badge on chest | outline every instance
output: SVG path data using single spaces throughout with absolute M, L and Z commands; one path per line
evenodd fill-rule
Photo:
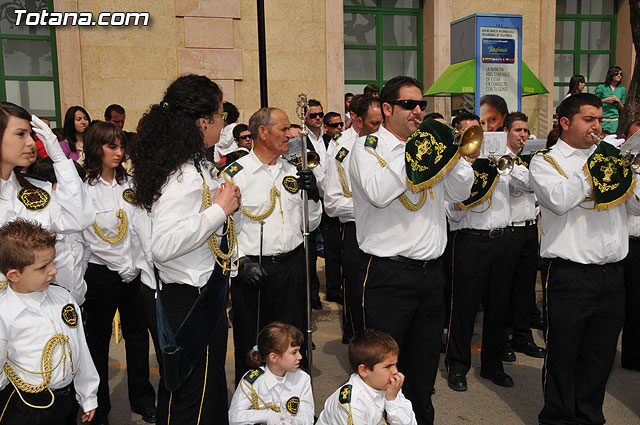
M 43 189 L 39 188 L 22 188 L 17 195 L 18 199 L 28 210 L 33 211 L 43 210 L 48 204 L 51 198 L 49 193 Z

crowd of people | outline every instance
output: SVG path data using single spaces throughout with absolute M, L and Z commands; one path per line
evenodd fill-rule
M 131 409 L 149 423 L 314 424 L 314 405 L 308 368 L 307 263 L 311 264 L 311 307 L 322 308 L 315 264 L 319 254 L 325 257 L 326 299 L 342 304 L 342 343 L 347 344 L 352 377 L 327 399 L 317 424 L 432 424 L 436 415 L 431 401 L 440 357 L 444 353 L 448 385 L 455 392 L 467 391 L 473 329 L 478 310 L 483 307 L 480 377 L 505 388 L 515 384 L 502 365 L 520 354 L 544 359 L 542 424 L 605 423 L 601 404 L 623 322 L 622 367 L 640 371 L 640 326 L 637 289 L 629 272 L 640 254 L 640 189 L 614 147 L 640 128 L 640 119 L 625 129 L 622 139 L 608 138 L 607 104 L 618 111 L 625 102 L 620 90 L 621 69 L 614 69 L 594 95 L 572 91 L 557 108 L 557 127 L 550 133 L 546 149 L 528 156 L 522 151 L 530 136 L 527 115 L 510 110 L 502 97 L 490 94 L 480 99 L 479 115 L 462 111 L 449 123 L 438 113 L 427 114 L 421 83 L 410 77 L 394 77 L 381 88 L 369 84 L 362 95 L 345 94 L 345 113 L 325 112 L 319 100 L 309 99 L 302 129 L 279 108 L 260 108 L 243 125 L 237 107 L 225 101 L 218 85 L 205 76 L 183 75 L 169 85 L 162 99 L 144 114 L 133 133 L 123 131 L 126 115 L 121 105 L 109 105 L 102 120 L 92 120 L 80 105 L 67 110 L 63 129 L 55 129 L 17 105 L 0 101 L 0 279 L 4 281 L 0 296 L 0 423 L 74 424 L 80 408 L 82 422 L 109 424 L 108 358 L 114 315 L 118 310 L 126 349 L 128 395 Z M 467 131 L 505 131 L 511 168 L 500 171 L 493 160 L 457 149 Z M 233 331 L 236 391 L 229 406 L 225 372 L 229 320 Z M 305 170 L 291 158 L 290 145 L 306 135 L 317 166 Z M 160 383 L 156 392 L 149 379 L 149 333 L 160 365 Z M 542 312 L 537 308 L 535 286 L 539 268 L 545 293 Z M 531 328 L 544 329 L 546 348 L 535 344 Z M 311 232 L 310 257 L 305 259 L 305 219 Z

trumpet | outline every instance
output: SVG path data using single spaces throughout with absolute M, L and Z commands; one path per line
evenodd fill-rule
M 633 154 L 628 150 L 620 153 L 623 161 L 622 164 L 623 167 L 629 167 L 632 171 L 632 172 L 636 174 L 640 174 L 640 154 Z M 590 135 L 596 140 L 598 144 L 605 140 L 595 134 L 596 133 L 591 132 Z
M 491 166 L 496 168 L 499 175 L 509 175 L 512 171 L 514 167 L 514 161 L 511 156 L 506 154 L 498 158 L 497 158 L 491 153 L 488 158 Z
M 483 130 L 481 126 L 477 125 L 472 125 L 461 132 L 458 128 L 452 128 L 454 143 L 459 146 L 459 151 L 462 156 L 472 156 L 480 150 L 483 140 Z M 423 122 L 417 118 L 413 120 L 418 126 Z
M 319 154 L 314 151 L 308 150 L 306 154 L 307 162 L 307 168 L 312 169 L 319 165 L 320 159 Z M 303 161 L 302 155 L 291 158 L 291 162 L 292 162 L 298 167 L 302 167 Z

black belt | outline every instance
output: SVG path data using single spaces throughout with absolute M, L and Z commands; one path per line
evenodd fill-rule
M 503 236 L 506 228 L 500 228 L 498 229 L 485 230 L 469 229 L 460 229 L 459 232 L 460 232 L 477 236 L 487 237 L 493 239 L 499 238 Z
M 280 254 L 266 255 L 262 255 L 263 261 L 269 261 L 275 264 L 281 263 L 293 257 L 299 253 L 303 248 L 303 244 L 286 253 Z M 255 256 L 247 255 L 248 258 L 255 262 L 258 262 L 259 256 Z
M 394 262 L 401 263 L 410 267 L 425 268 L 425 269 L 437 263 L 439 259 L 425 260 L 418 260 L 405 257 L 401 256 L 393 256 L 389 257 L 379 257 L 377 258 L 389 260 Z
M 629 236 L 629 241 L 635 243 L 640 243 L 640 237 L 633 236 Z
M 586 264 L 578 263 L 573 261 L 560 258 L 551 258 L 552 264 L 561 265 L 567 267 L 577 268 L 581 268 L 585 270 L 606 270 L 606 268 L 616 267 L 623 266 L 623 261 L 619 261 L 610 263 L 602 264 Z

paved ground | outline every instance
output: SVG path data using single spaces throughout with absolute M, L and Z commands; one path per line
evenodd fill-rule
M 513 425 L 537 423 L 537 415 L 542 406 L 541 371 L 543 359 L 533 359 L 518 353 L 516 363 L 505 363 L 505 371 L 511 375 L 515 382 L 515 388 L 505 389 L 479 377 L 481 318 L 479 314 L 473 342 L 473 367 L 467 376 L 469 389 L 466 393 L 455 393 L 447 387 L 444 365 L 441 358 L 439 375 L 435 383 L 436 392 L 433 398 L 436 411 L 436 424 L 504 424 Z M 323 302 L 324 310 L 314 312 L 314 322 L 315 328 L 313 336 L 317 348 L 314 352 L 313 378 L 316 414 L 320 412 L 327 396 L 348 379 L 349 369 L 345 346 L 341 342 L 341 335 L 338 304 Z M 640 425 L 640 372 L 633 372 L 620 368 L 619 351 L 609 381 L 603 410 L 608 424 Z M 110 380 L 113 407 L 109 421 L 114 425 L 144 424 L 139 416 L 130 412 L 127 395 L 124 345 L 115 345 L 113 338 L 111 347 Z M 230 333 L 226 363 L 230 399 L 235 389 L 231 387 L 233 379 L 233 342 Z M 154 354 L 150 353 L 151 364 L 155 367 L 152 371 L 152 382 L 156 388 L 158 383 L 157 366 Z M 318 267 L 321 280 L 324 276 L 324 262 L 319 258 Z M 543 345 L 541 331 L 534 331 L 537 344 Z

